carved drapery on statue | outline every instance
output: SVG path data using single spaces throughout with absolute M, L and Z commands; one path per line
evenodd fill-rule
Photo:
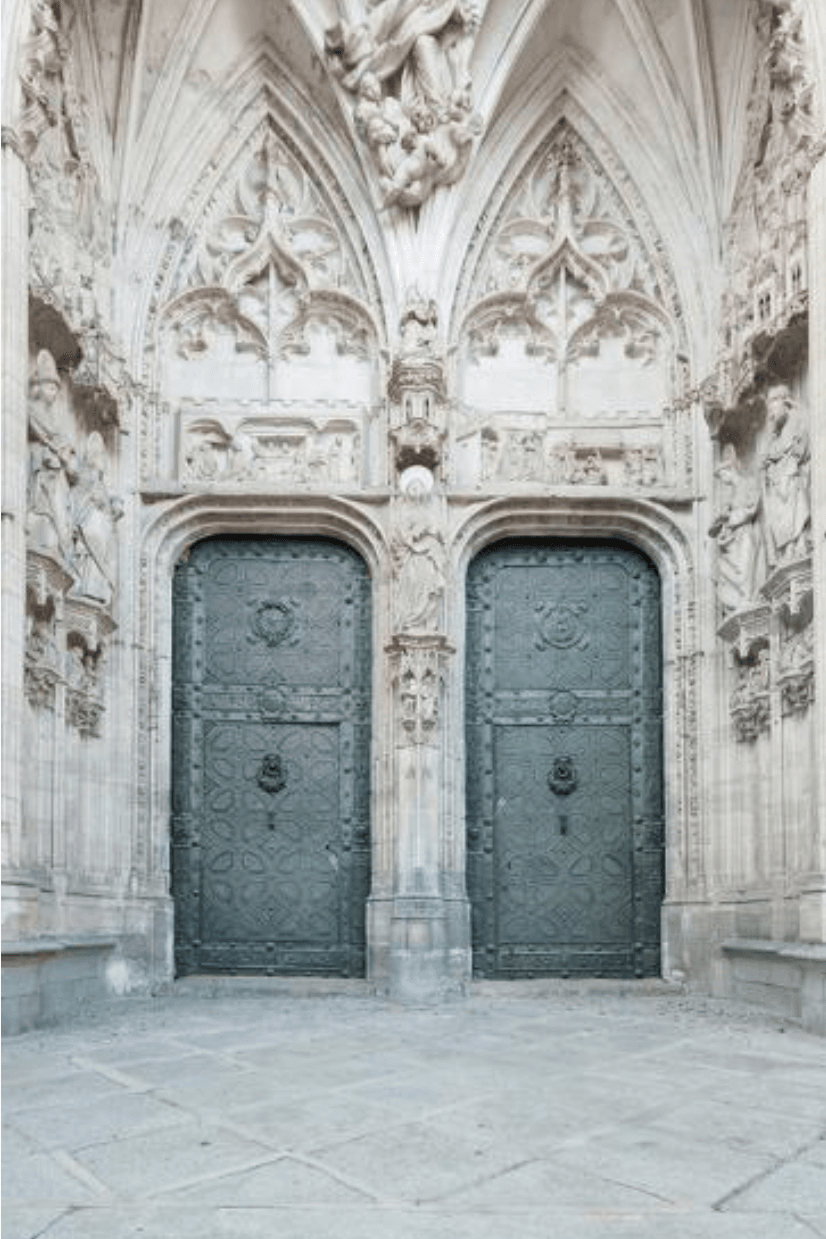
M 775 567 L 811 554 L 811 517 L 809 436 L 798 407 L 785 384 L 769 389 L 766 401 L 768 428 L 768 439 L 762 455 L 761 469 L 767 555 L 770 566 Z
M 380 0 L 364 11 L 361 20 L 353 21 L 344 16 L 325 34 L 325 50 L 329 69 L 354 100 L 354 118 L 359 136 L 368 150 L 385 206 L 418 207 L 439 187 L 456 183 L 465 172 L 481 121 L 473 112 L 469 59 L 478 17 L 470 0 Z
M 402 475 L 403 496 L 394 507 L 392 550 L 394 569 L 394 632 L 399 633 L 434 633 L 440 630 L 442 601 L 445 587 L 446 555 L 444 530 L 440 527 L 438 500 L 432 495 L 433 477 L 424 467 L 413 466 Z
M 122 514 L 122 504 L 108 489 L 109 454 L 101 431 L 85 432 L 79 422 L 66 384 L 49 349 L 38 349 L 31 368 L 28 414 L 29 460 L 26 537 L 27 551 L 26 638 L 24 676 L 26 696 L 33 708 L 54 709 L 61 689 L 65 721 L 83 735 L 98 736 L 104 709 L 102 675 L 110 637 L 115 628 L 111 613 L 116 594 L 116 523 Z

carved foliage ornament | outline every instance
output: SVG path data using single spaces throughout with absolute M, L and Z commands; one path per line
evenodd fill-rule
M 561 124 L 511 193 L 475 267 L 462 328 L 470 361 L 498 355 L 503 338 L 521 340 L 526 352 L 556 365 L 558 410 L 585 415 L 574 385 L 575 376 L 610 349 L 615 367 L 618 353 L 635 372 L 652 368 L 651 392 L 664 385 L 668 350 L 673 344 L 675 330 L 665 307 L 658 269 L 619 195 L 591 151 L 566 122 Z
M 339 352 L 365 357 L 370 353 L 376 333 L 356 259 L 318 189 L 297 158 L 269 122 L 246 154 L 236 179 L 229 179 L 205 219 L 199 244 L 188 243 L 174 281 L 174 295 L 164 308 L 164 319 L 175 327 L 179 354 L 189 360 L 208 350 L 216 328 L 233 332 L 237 349 L 264 357 L 308 353 L 307 329 L 318 322 L 334 332 Z
M 473 112 L 469 59 L 479 15 L 470 0 L 376 0 L 354 17 L 354 3 L 340 0 L 341 20 L 325 32 L 325 52 L 329 70 L 352 99 L 354 125 L 366 150 L 385 206 L 418 207 L 440 186 L 454 185 L 464 174 L 481 121 Z

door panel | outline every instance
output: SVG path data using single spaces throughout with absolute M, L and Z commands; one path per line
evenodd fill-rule
M 176 960 L 178 975 L 198 971 L 360 975 L 364 970 L 364 908 L 369 889 L 369 694 L 370 672 L 369 581 L 363 561 L 346 547 L 325 540 L 225 539 L 203 541 L 176 571 L 174 583 L 173 710 L 173 891 L 176 909 Z
M 522 542 L 498 544 L 473 561 L 468 580 L 467 744 L 468 748 L 468 882 L 473 911 L 474 967 L 477 974 L 504 977 L 551 975 L 656 975 L 659 970 L 659 917 L 662 883 L 661 676 L 659 580 L 645 556 L 623 545 Z

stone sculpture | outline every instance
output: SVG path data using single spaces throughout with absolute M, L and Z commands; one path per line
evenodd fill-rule
M 766 396 L 768 435 L 761 462 L 761 486 L 766 546 L 770 570 L 810 553 L 810 460 L 809 437 L 796 402 L 785 385 L 778 385 L 769 389 Z
M 414 465 L 402 476 L 405 498 L 393 538 L 393 556 L 396 580 L 395 601 L 395 627 L 398 632 L 434 632 L 438 630 L 440 604 L 445 582 L 445 549 L 443 534 L 436 528 L 430 510 L 430 496 L 433 480 L 429 470 Z
M 51 555 L 64 565 L 71 562 L 73 525 L 70 494 L 71 488 L 77 477 L 77 466 L 74 447 L 67 427 L 58 371 L 52 354 L 44 349 L 38 353 L 30 384 L 28 423 L 30 444 L 28 490 L 28 539 L 30 548 Z
M 760 502 L 759 490 L 755 480 L 745 472 L 738 461 L 733 445 L 729 444 L 725 449 L 721 463 L 716 473 L 726 496 L 724 505 L 715 517 L 709 529 L 709 536 L 716 539 L 718 551 L 717 572 L 717 593 L 724 616 L 741 609 L 749 603 L 765 573 L 763 547 L 759 522 Z
M 123 504 L 110 494 L 106 481 L 107 455 L 102 436 L 96 430 L 88 438 L 84 459 L 79 469 L 72 495 L 73 523 L 73 543 L 76 575 L 75 594 L 96 600 L 107 606 L 111 603 L 114 591 L 115 526 L 123 514 Z
M 354 119 L 375 165 L 386 206 L 416 207 L 426 200 L 437 186 L 456 183 L 466 169 L 474 136 L 479 130 L 479 118 L 473 115 L 468 61 L 472 37 L 479 21 L 474 7 L 466 0 L 378 0 L 360 22 L 343 19 L 326 31 L 325 48 L 329 67 L 346 91 L 355 96 Z

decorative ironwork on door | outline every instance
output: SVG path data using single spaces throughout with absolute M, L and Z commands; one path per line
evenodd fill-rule
M 365 902 L 369 892 L 370 583 L 364 563 L 354 551 L 335 542 L 308 539 L 222 538 L 202 541 L 176 570 L 174 581 L 172 870 L 176 921 L 176 966 L 178 975 L 200 972 L 363 975 L 365 965 Z
M 468 888 L 473 910 L 474 972 L 491 977 L 570 976 L 658 976 L 663 864 L 662 730 L 660 592 L 657 572 L 642 554 L 622 544 L 545 543 L 538 541 L 503 542 L 482 553 L 471 565 L 468 580 L 467 725 Z

